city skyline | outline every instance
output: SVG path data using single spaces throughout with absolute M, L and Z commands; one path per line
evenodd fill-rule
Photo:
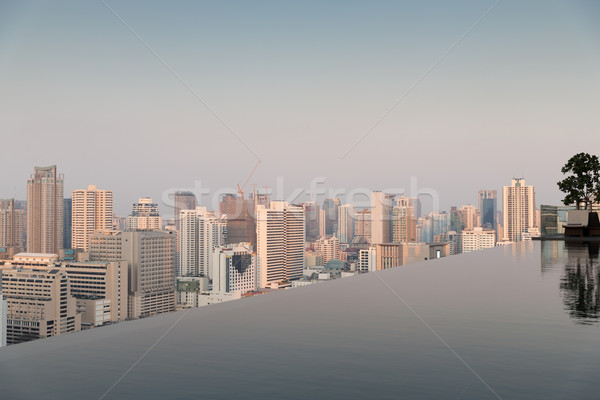
M 477 25 L 470 29 L 494 4 L 480 2 L 411 4 L 312 3 L 279 5 L 275 3 L 189 4 L 182 8 L 150 3 L 140 13 L 134 4 L 97 4 L 21 2 L 1 5 L 0 84 L 3 88 L 0 111 L 7 147 L 19 146 L 22 140 L 36 143 L 23 155 L 10 151 L 4 161 L 12 167 L 0 173 L 3 183 L 0 198 L 26 198 L 21 176 L 11 171 L 22 171 L 26 177 L 32 165 L 58 165 L 65 178 L 65 194 L 90 184 L 113 189 L 117 213 L 122 214 L 142 195 L 158 199 L 169 189 L 194 187 L 195 180 L 214 190 L 242 183 L 258 156 L 262 162 L 251 183 L 275 185 L 277 176 L 283 177 L 290 192 L 317 177 L 326 176 L 328 187 L 384 189 L 389 186 L 409 187 L 411 176 L 417 176 L 420 186 L 435 188 L 441 196 L 441 209 L 466 203 L 476 204 L 475 192 L 483 187 L 498 190 L 512 177 L 524 177 L 539 187 L 538 197 L 554 205 L 561 197 L 554 184 L 561 176 L 554 163 L 586 148 L 600 145 L 600 138 L 592 133 L 599 123 L 597 94 L 600 84 L 596 72 L 600 63 L 597 19 L 600 7 L 592 3 L 535 2 L 524 4 L 501 1 Z M 384 119 L 380 119 L 416 83 L 415 88 Z M 143 39 L 148 48 L 114 15 L 113 11 Z M 75 143 L 89 143 L 85 151 L 75 151 Z M 576 131 L 585 141 L 567 140 Z M 282 152 L 288 142 L 294 144 L 294 152 Z M 544 150 L 544 157 L 533 157 L 538 148 Z M 202 99 L 215 114 L 208 110 L 193 93 Z M 56 156 L 65 150 L 70 157 Z

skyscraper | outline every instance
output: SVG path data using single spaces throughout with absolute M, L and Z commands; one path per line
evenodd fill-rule
M 21 209 L 17 209 L 13 198 L 7 200 L 0 200 L 0 248 L 7 249 L 11 249 L 11 255 L 13 255 L 24 250 L 24 228 L 23 226 L 25 211 Z
M 127 230 L 162 230 L 162 219 L 159 214 L 158 208 L 158 204 L 154 203 L 151 198 L 139 198 L 138 203 L 134 203 L 132 212 L 127 219 Z
M 94 232 L 90 237 L 90 259 L 94 261 L 115 261 L 126 260 L 128 264 L 128 318 L 138 318 L 173 311 L 175 307 L 176 285 L 174 255 L 175 249 L 175 231 L 127 231 L 105 230 Z
M 535 190 L 533 185 L 526 185 L 524 178 L 513 178 L 510 186 L 503 186 L 503 240 L 516 242 L 522 240 L 522 234 L 536 227 L 535 208 Z
M 325 228 L 325 235 L 335 235 L 337 232 L 338 210 L 341 204 L 340 200 L 337 197 L 332 199 L 325 199 L 323 205 L 323 209 L 326 213 Z
M 95 230 L 108 230 L 112 229 L 113 223 L 113 192 L 110 190 L 99 190 L 95 185 L 91 185 L 84 189 L 72 191 L 72 248 L 81 249 L 87 252 L 89 245 L 89 237 Z
M 226 244 L 227 234 L 227 219 L 217 217 L 211 212 L 207 212 L 206 207 L 198 207 L 194 210 L 182 210 L 180 217 L 180 228 L 179 269 L 177 273 L 180 276 L 203 276 L 212 277 L 212 259 L 213 249 Z
M 317 240 L 320 236 L 319 222 L 320 214 L 320 206 L 311 200 L 310 202 L 303 203 L 306 231 L 305 233 L 306 241 L 311 242 Z
M 72 248 L 72 198 L 64 198 L 63 201 L 63 247 L 68 249 Z
M 371 195 L 371 243 L 375 244 L 386 243 L 390 242 L 391 238 L 391 213 L 393 196 L 379 191 L 374 191 Z
M 64 227 L 63 214 L 63 201 L 64 179 L 62 174 L 58 175 L 56 165 L 46 167 L 35 167 L 33 175 L 28 179 L 27 186 L 27 251 L 31 253 L 52 253 L 57 254 L 63 247 L 63 231 Z
M 179 221 L 181 210 L 194 210 L 197 206 L 197 200 L 193 192 L 186 191 L 177 191 L 174 195 L 174 218 L 176 222 L 177 229 L 179 229 L 177 222 Z
M 338 218 L 337 237 L 341 243 L 350 243 L 355 235 L 355 223 L 354 206 L 351 204 L 344 204 L 337 208 Z
M 250 242 L 254 246 L 256 242 L 255 199 L 245 199 L 234 194 L 225 194 L 221 200 L 219 207 L 221 216 L 226 215 L 227 233 L 227 244 Z
M 417 229 L 414 198 L 400 197 L 396 200 L 397 204 L 392 208 L 392 242 L 417 242 L 416 227 Z
M 273 201 L 268 208 L 262 205 L 257 206 L 257 252 L 259 267 L 259 287 L 267 287 L 276 288 L 287 285 L 288 281 L 301 278 L 305 264 L 305 217 L 303 208 L 299 206 L 294 206 L 282 201 Z
M 479 210 L 481 221 L 481 226 L 487 229 L 496 229 L 497 227 L 496 221 L 497 207 L 497 190 L 482 190 L 484 189 L 478 191 L 478 202 Z
M 367 241 L 371 241 L 371 209 L 363 209 L 355 212 L 354 225 L 354 236 L 360 236 L 364 237 Z

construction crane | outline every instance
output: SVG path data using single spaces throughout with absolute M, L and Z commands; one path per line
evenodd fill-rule
M 244 190 L 248 183 L 251 178 L 256 170 L 261 161 L 259 159 L 252 171 L 244 183 L 243 186 L 237 185 L 238 189 L 238 192 L 237 192 L 241 197 L 243 201 L 244 198 Z

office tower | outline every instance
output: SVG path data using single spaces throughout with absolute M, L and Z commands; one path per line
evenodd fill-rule
M 33 175 L 28 179 L 27 186 L 27 251 L 31 253 L 58 253 L 63 247 L 63 229 L 64 225 L 63 216 L 63 197 L 64 179 L 62 174 L 58 175 L 56 165 L 48 167 L 35 167 Z
M 415 212 L 415 198 L 400 197 L 396 200 L 398 204 L 394 206 L 392 210 L 392 242 L 417 242 L 417 237 L 416 233 L 417 227 Z
M 24 227 L 25 211 L 21 209 L 17 209 L 14 199 L 10 199 L 6 200 L 0 200 L 0 248 L 5 249 L 8 254 L 10 249 L 11 256 L 24 250 Z
M 186 191 L 176 191 L 174 195 L 174 218 L 176 222 L 177 229 L 179 229 L 178 223 L 180 216 L 181 210 L 192 210 L 196 209 L 197 205 L 197 200 L 193 192 Z
M 0 347 L 7 346 L 6 339 L 6 334 L 7 318 L 6 320 L 7 312 L 7 305 L 6 301 L 3 297 L 1 289 L 1 284 L 0 287 Z
M 355 212 L 354 223 L 354 236 L 360 236 L 364 238 L 371 243 L 371 210 L 367 209 L 363 209 Z
M 464 205 L 459 209 L 461 220 L 461 231 L 466 229 L 471 230 L 475 227 L 480 225 L 480 217 L 479 210 L 475 206 L 471 205 Z
M 355 235 L 355 219 L 354 206 L 351 204 L 345 204 L 338 207 L 337 212 L 338 216 L 337 221 L 337 237 L 341 243 L 350 243 Z
M 82 325 L 89 326 L 97 326 L 127 319 L 128 313 L 128 265 L 126 260 L 119 261 L 96 261 L 74 262 L 61 262 L 58 266 L 67 273 L 71 290 L 71 294 L 76 300 L 77 311 L 82 314 Z
M 323 205 L 323 209 L 325 212 L 326 217 L 325 226 L 325 235 L 337 235 L 338 219 L 338 209 L 341 204 L 340 200 L 337 198 L 332 199 L 325 199 Z
M 371 243 L 375 244 L 386 243 L 390 242 L 391 238 L 391 218 L 392 200 L 393 196 L 379 191 L 376 191 L 371 193 Z
M 198 207 L 194 210 L 182 210 L 180 218 L 180 224 L 181 228 L 180 232 L 179 267 L 178 276 L 206 276 L 212 279 L 212 257 L 213 249 L 226 244 L 228 234 L 226 217 L 216 217 L 213 212 L 208 212 L 205 207 Z
M 225 194 L 221 200 L 219 207 L 221 216 L 226 215 L 227 235 L 226 239 L 228 244 L 235 243 L 250 242 L 254 247 L 256 240 L 255 199 L 245 199 L 233 194 Z
M 522 240 L 522 234 L 536 227 L 535 220 L 535 193 L 534 186 L 530 185 L 526 185 L 524 178 L 513 178 L 510 186 L 503 186 L 503 241 L 517 242 Z
M 377 246 L 373 245 L 367 249 L 363 249 L 359 250 L 357 269 L 360 272 L 372 272 L 377 270 Z
M 76 312 L 76 299 L 71 296 L 69 281 L 66 273 L 59 268 L 23 268 L 19 266 L 6 265 L 1 268 L 2 290 L 6 302 L 7 322 L 6 328 L 7 334 L 7 344 L 12 344 L 79 331 L 81 327 L 81 314 Z
M 319 228 L 320 206 L 314 202 L 310 201 L 302 204 L 304 211 L 306 230 L 305 235 L 307 242 L 312 242 L 316 240 L 320 237 L 319 232 Z
M 491 229 L 484 229 L 481 227 L 476 227 L 473 229 L 463 230 L 462 235 L 462 252 L 466 253 L 483 249 L 495 247 L 496 244 L 495 231 Z
M 125 260 L 128 264 L 128 310 L 127 314 L 129 319 L 138 318 L 173 311 L 175 307 L 175 293 L 176 285 L 174 256 L 175 248 L 175 233 L 166 231 L 126 231 L 107 230 L 94 232 L 90 237 L 89 253 L 91 261 L 116 261 Z
M 213 251 L 213 280 L 212 291 L 221 293 L 228 292 L 236 292 L 245 293 L 257 290 L 257 259 L 256 254 L 249 243 L 239 243 L 231 245 L 215 247 Z
M 110 190 L 99 190 L 95 185 L 89 185 L 87 189 L 75 190 L 72 193 L 72 248 L 87 251 L 89 247 L 89 237 L 95 230 L 109 230 L 113 228 L 113 192 Z
M 323 261 L 323 265 L 326 265 L 329 261 L 334 260 L 340 260 L 340 242 L 337 237 L 332 236 L 327 237 L 323 237 L 319 239 L 315 242 L 315 251 L 321 256 Z
M 478 191 L 478 200 L 479 212 L 481 220 L 481 226 L 487 229 L 496 229 L 497 227 L 496 221 L 497 205 L 497 190 L 482 190 L 484 189 Z
M 319 238 L 327 236 L 326 232 L 327 218 L 327 214 L 326 210 L 322 209 L 320 210 L 319 223 Z
M 289 281 L 301 278 L 305 264 L 305 217 L 303 207 L 290 205 L 286 202 L 280 201 L 272 201 L 269 207 L 261 205 L 257 206 L 257 246 L 259 287 L 267 287 L 276 288 L 289 285 Z
M 71 249 L 72 247 L 72 198 L 64 198 L 63 201 L 63 247 L 66 249 Z
M 159 214 L 158 208 L 158 204 L 153 203 L 151 198 L 139 198 L 138 203 L 134 203 L 132 212 L 127 219 L 127 230 L 162 230 L 162 219 Z
M 450 226 L 449 230 L 452 231 L 457 232 L 459 235 L 462 230 L 462 218 L 461 213 L 457 208 L 456 206 L 452 206 L 450 212 Z

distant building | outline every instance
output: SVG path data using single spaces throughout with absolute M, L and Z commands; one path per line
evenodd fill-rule
M 449 243 L 449 255 L 456 255 L 462 253 L 462 235 L 454 231 L 449 231 L 449 232 L 434 236 L 434 243 Z
M 314 202 L 310 201 L 302 204 L 304 210 L 305 222 L 305 237 L 307 242 L 312 242 L 317 240 L 320 236 L 320 227 L 319 220 L 321 215 L 320 212 L 320 206 Z
M 226 243 L 230 244 L 233 243 L 248 242 L 255 246 L 256 242 L 255 199 L 244 199 L 234 194 L 225 194 L 220 203 L 220 216 L 226 216 L 227 236 Z
M 496 230 L 497 228 L 496 218 L 497 210 L 497 190 L 482 190 L 484 189 L 478 191 L 478 200 L 479 212 L 481 220 L 481 225 L 483 228 Z
M 471 230 L 477 226 L 481 226 L 479 210 L 475 206 L 471 205 L 464 205 L 459 209 L 461 221 L 461 230 Z
M 392 202 L 393 196 L 379 191 L 374 191 L 371 195 L 371 243 L 376 244 L 391 242 L 391 218 Z
M 125 260 L 128 264 L 128 318 L 132 319 L 154 315 L 175 310 L 175 290 L 176 286 L 174 257 L 175 249 L 175 233 L 166 231 L 121 231 L 108 230 L 96 232 L 90 236 L 90 261 L 118 261 Z
M 336 235 L 338 226 L 338 209 L 341 205 L 341 201 L 337 198 L 329 199 L 325 199 L 323 205 L 323 209 L 325 212 L 325 235 Z
M 227 222 L 226 218 L 217 218 L 212 212 L 208 212 L 205 207 L 198 207 L 194 210 L 182 210 L 180 217 L 180 232 L 179 267 L 178 276 L 206 276 L 212 279 L 212 255 L 213 249 L 226 244 L 227 234 Z
M 81 314 L 76 313 L 76 299 L 72 296 L 67 274 L 59 268 L 23 268 L 16 266 L 6 265 L 1 268 L 2 292 L 3 296 L 6 300 L 6 337 L 7 344 L 12 344 L 79 331 L 81 327 Z
M 537 228 L 536 219 L 535 196 L 535 190 L 533 185 L 526 185 L 524 178 L 513 178 L 510 186 L 503 186 L 503 241 L 516 242 L 523 240 L 523 233 L 528 233 L 531 228 Z
M 329 237 L 323 237 L 319 239 L 315 242 L 315 251 L 321 255 L 324 264 L 328 264 L 327 263 L 332 260 L 340 260 L 340 243 L 338 239 L 333 236 Z
M 28 179 L 27 186 L 27 251 L 35 253 L 58 253 L 63 247 L 64 212 L 63 203 L 64 180 L 63 175 L 57 173 L 57 169 L 54 165 L 49 167 L 35 167 L 33 175 Z
M 337 210 L 338 217 L 337 222 L 337 237 L 341 243 L 350 243 L 355 235 L 355 219 L 354 206 L 351 204 L 345 204 L 338 207 Z
M 12 252 L 11 256 L 24 250 L 24 229 L 25 211 L 17 208 L 14 199 L 9 199 L 7 200 L 0 200 L 0 247 L 6 252 L 12 248 Z
M 461 235 L 462 237 L 462 252 L 466 253 L 483 249 L 495 247 L 496 241 L 495 231 L 491 229 L 484 229 L 481 227 L 475 227 L 475 228 L 463 231 Z
M 360 236 L 367 240 L 367 241 L 371 242 L 371 210 L 367 209 L 364 209 L 359 211 L 355 211 L 354 226 L 354 236 Z
M 162 230 L 162 219 L 159 214 L 158 208 L 158 204 L 153 202 L 151 198 L 139 198 L 138 203 L 134 203 L 132 212 L 127 219 L 127 230 Z
M 382 270 L 422 261 L 449 256 L 449 243 L 386 243 L 377 245 L 376 253 L 377 261 L 377 270 Z
M 64 198 L 63 201 L 63 248 L 69 249 L 72 248 L 72 198 Z
M 174 218 L 176 223 L 177 229 L 179 229 L 178 224 L 180 214 L 182 210 L 192 210 L 196 209 L 197 205 L 197 201 L 196 197 L 193 192 L 185 191 L 176 191 L 174 195 Z
M 282 201 L 273 201 L 268 208 L 261 205 L 257 206 L 257 245 L 259 288 L 276 288 L 287 285 L 290 280 L 301 279 L 305 265 L 305 226 L 304 211 L 302 207 L 291 205 Z
M 212 292 L 225 293 L 238 292 L 242 294 L 257 290 L 257 259 L 256 254 L 249 243 L 240 243 L 229 245 L 216 247 L 213 251 L 213 277 Z
M 392 210 L 392 242 L 417 242 L 417 228 L 414 203 L 411 198 L 405 197 L 400 197 L 396 199 L 397 203 Z
M 197 307 L 201 304 L 200 297 L 204 293 L 209 292 L 209 282 L 208 277 L 177 277 L 177 304 L 186 307 Z
M 375 245 L 370 247 L 367 249 L 363 249 L 359 250 L 359 256 L 358 260 L 357 269 L 360 272 L 372 272 L 377 270 L 377 246 Z
M 0 287 L 0 348 L 7 345 L 6 339 L 7 315 L 7 305 L 6 301 L 3 296 L 1 290 L 1 284 Z
M 110 190 L 101 190 L 93 185 L 89 185 L 86 189 L 74 190 L 72 193 L 72 225 L 71 229 L 72 235 L 71 245 L 67 248 L 81 249 L 87 251 L 89 247 L 89 237 L 95 230 L 110 230 L 113 226 L 113 192 Z

